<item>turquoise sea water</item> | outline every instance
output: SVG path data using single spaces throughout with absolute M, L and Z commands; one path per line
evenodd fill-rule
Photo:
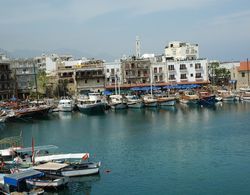
M 153 109 L 110 111 L 103 115 L 97 116 L 90 116 L 76 112 L 72 113 L 53 113 L 48 119 L 30 121 L 30 122 L 9 123 L 0 126 L 0 138 L 16 135 L 22 130 L 25 146 L 31 146 L 31 137 L 34 137 L 36 145 L 53 144 L 59 146 L 59 152 L 90 152 L 91 158 L 95 161 L 102 161 L 100 176 L 74 178 L 65 190 L 58 192 L 58 194 L 109 194 L 129 195 L 134 194 L 138 195 L 155 194 L 250 194 L 250 103 L 224 103 L 213 108 L 191 107 L 180 105 L 163 109 Z

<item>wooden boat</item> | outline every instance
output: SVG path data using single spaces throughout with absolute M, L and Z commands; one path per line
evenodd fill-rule
M 174 106 L 176 103 L 176 98 L 174 97 L 169 97 L 166 95 L 161 94 L 157 96 L 157 100 L 158 106 Z
M 206 106 L 211 106 L 215 105 L 216 101 L 216 96 L 214 94 L 210 94 L 209 92 L 204 91 L 204 92 L 202 91 L 198 93 L 199 95 L 199 102 L 197 102 L 201 105 Z
M 191 105 L 198 104 L 199 98 L 197 94 L 193 91 L 192 91 L 186 90 L 188 91 L 182 91 L 180 94 L 180 103 Z

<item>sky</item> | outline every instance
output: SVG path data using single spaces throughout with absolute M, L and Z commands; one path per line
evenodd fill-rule
M 41 52 L 49 52 L 68 53 L 79 57 L 96 58 L 107 60 L 119 59 L 124 55 L 130 56 L 135 54 L 135 46 L 136 36 L 139 36 L 141 43 L 141 53 L 148 53 L 163 54 L 165 46 L 171 41 L 181 41 L 199 44 L 200 57 L 208 58 L 210 60 L 232 61 L 237 60 L 245 60 L 250 57 L 250 0 L 244 0 L 131 0 L 31 0 L 0 0 L 0 48 L 4 50 L 22 55 L 41 54 Z

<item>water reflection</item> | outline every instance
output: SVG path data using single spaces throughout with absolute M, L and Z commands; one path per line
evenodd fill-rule
M 68 188 L 64 190 L 62 194 L 80 194 L 89 195 L 91 194 L 92 186 L 95 182 L 99 182 L 101 177 L 99 176 L 101 175 L 94 175 L 94 176 L 76 177 L 70 178 L 70 180 L 68 184 Z

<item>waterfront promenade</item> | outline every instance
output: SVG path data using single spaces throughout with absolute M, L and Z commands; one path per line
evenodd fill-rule
M 192 106 L 186 106 L 179 104 L 175 107 L 169 107 L 162 109 L 154 109 L 146 108 L 138 110 L 132 109 L 116 111 L 109 110 L 106 114 L 95 116 L 86 115 L 78 112 L 68 113 L 53 113 L 42 120 L 33 120 L 29 122 L 21 122 L 5 123 L 0 126 L 0 138 L 18 135 L 22 129 L 24 146 L 31 146 L 31 137 L 34 137 L 36 145 L 54 144 L 58 146 L 60 152 L 90 152 L 90 158 L 102 161 L 102 169 L 99 177 L 79 178 L 70 182 L 67 189 L 58 193 L 61 194 L 144 194 L 250 194 L 250 188 L 248 184 L 250 180 L 249 176 L 250 148 L 250 133 L 249 129 L 250 103 L 243 102 L 223 103 L 211 108 Z

